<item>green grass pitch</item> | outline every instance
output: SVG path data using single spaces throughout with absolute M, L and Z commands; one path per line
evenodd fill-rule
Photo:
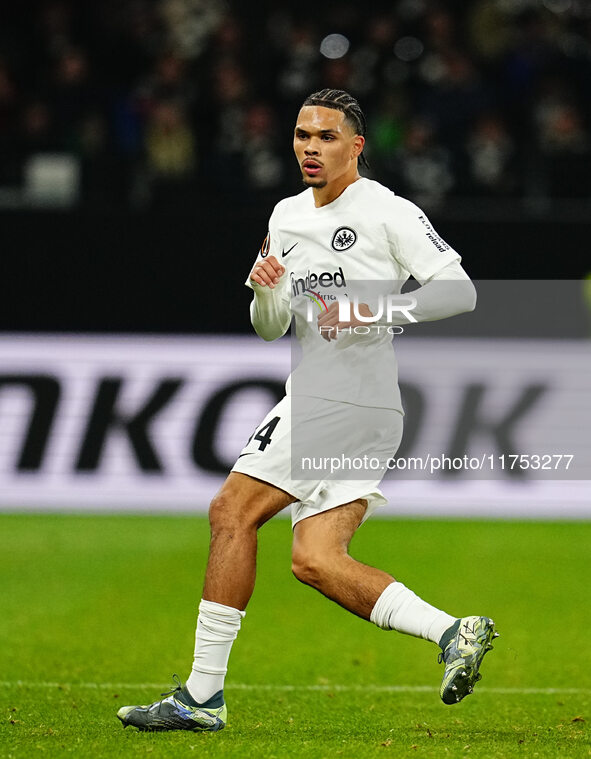
M 0 515 L 0 645 L 2 709 L 0 757 L 215 757 L 301 759 L 388 757 L 590 757 L 591 689 L 591 523 L 535 523 L 396 520 L 370 520 L 357 534 L 351 549 L 356 557 L 389 570 L 428 601 L 459 615 L 481 613 L 494 617 L 501 635 L 482 665 L 483 679 L 472 696 L 451 708 L 439 702 L 438 689 L 442 671 L 434 645 L 373 627 L 297 583 L 290 573 L 290 522 L 275 519 L 261 530 L 258 585 L 232 654 L 226 690 L 230 723 L 220 734 L 165 733 L 145 734 L 122 728 L 114 714 L 121 704 L 150 702 L 168 688 L 172 672 L 187 677 L 192 656 L 195 620 L 207 550 L 208 528 L 204 517 L 27 515 Z

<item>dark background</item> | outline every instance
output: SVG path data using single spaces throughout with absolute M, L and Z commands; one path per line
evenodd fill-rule
M 439 233 L 462 254 L 465 267 L 474 279 L 582 279 L 591 269 L 589 242 L 591 212 L 591 5 L 577 0 L 477 0 L 470 2 L 402 1 L 370 4 L 340 2 L 303 8 L 295 2 L 245 3 L 210 0 L 109 0 L 99 3 L 51 0 L 19 4 L 3 3 L 0 12 L 0 327 L 3 331 L 250 332 L 247 309 L 250 294 L 242 285 L 266 231 L 268 217 L 276 200 L 300 190 L 297 167 L 291 153 L 291 129 L 304 96 L 324 85 L 347 89 L 358 97 L 367 116 L 370 175 L 425 208 Z M 81 177 L 68 200 L 31 192 L 27 171 L 32 158 L 50 154 L 73 157 Z
M 0 215 L 0 232 L 3 254 L 1 294 L 3 329 L 7 331 L 180 332 L 238 333 L 252 331 L 248 315 L 250 291 L 243 285 L 266 229 L 267 209 L 236 213 L 227 221 L 227 208 L 202 205 L 194 214 L 164 215 L 23 212 Z M 589 267 L 588 240 L 591 225 L 587 221 L 569 222 L 514 220 L 449 221 L 436 217 L 437 228 L 464 256 L 463 262 L 473 279 L 578 279 Z M 536 290 L 528 288 L 521 303 L 494 301 L 501 314 L 528 317 L 532 328 L 525 333 L 543 336 L 549 322 L 556 319 L 556 308 L 545 310 L 545 304 L 531 300 Z M 511 320 L 515 330 L 502 330 L 507 336 L 519 334 L 518 323 Z M 531 306 L 535 306 L 540 329 L 536 329 L 536 316 L 531 315 Z M 458 317 L 449 326 L 457 326 Z M 501 324 L 497 313 L 495 325 Z

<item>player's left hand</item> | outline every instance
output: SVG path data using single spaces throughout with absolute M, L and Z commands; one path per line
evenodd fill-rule
M 338 302 L 333 302 L 328 309 L 319 315 L 317 320 L 319 332 L 323 338 L 329 342 L 338 338 L 339 330 L 359 326 L 367 326 L 367 322 L 362 321 L 354 316 L 350 321 L 339 321 L 339 306 Z M 360 316 L 367 318 L 374 316 L 366 303 L 362 303 L 358 305 L 357 311 Z

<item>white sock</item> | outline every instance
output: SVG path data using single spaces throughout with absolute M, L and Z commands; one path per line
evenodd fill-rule
M 223 688 L 228 661 L 232 645 L 240 629 L 242 619 L 246 612 L 211 601 L 201 600 L 199 607 L 193 665 L 186 686 L 192 697 L 200 704 L 205 702 Z
M 369 620 L 382 629 L 391 629 L 438 643 L 445 631 L 456 622 L 456 618 L 430 605 L 424 601 L 402 583 L 395 581 L 385 588 L 375 604 Z

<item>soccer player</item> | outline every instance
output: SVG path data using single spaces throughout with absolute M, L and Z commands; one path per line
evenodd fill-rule
M 211 544 L 202 599 L 199 606 L 193 666 L 186 682 L 149 706 L 123 706 L 117 714 L 124 726 L 132 725 L 142 730 L 216 731 L 226 726 L 227 712 L 223 691 L 229 656 L 254 587 L 258 527 L 291 504 L 293 527 L 293 571 L 296 577 L 351 612 L 379 626 L 429 640 L 440 647 L 445 669 L 439 695 L 446 704 L 454 704 L 473 691 L 483 657 L 496 634 L 492 620 L 480 615 L 459 618 L 431 606 L 387 572 L 359 563 L 348 554 L 348 546 L 359 525 L 385 500 L 378 487 L 389 457 L 393 456 L 401 439 L 403 419 L 392 340 L 385 323 L 408 324 L 409 312 L 383 314 L 378 307 L 381 294 L 396 292 L 411 275 L 422 285 L 413 293 L 412 318 L 417 321 L 435 320 L 474 309 L 476 292 L 457 255 L 437 234 L 420 208 L 357 172 L 365 144 L 365 118 L 356 100 L 346 92 L 326 89 L 307 97 L 299 113 L 294 133 L 294 149 L 306 190 L 277 204 L 270 219 L 268 235 L 246 283 L 254 291 L 250 317 L 257 333 L 267 341 L 285 335 L 293 315 L 303 358 L 288 380 L 287 394 L 257 427 L 210 507 Z M 353 454 L 357 459 L 377 461 L 380 466 L 351 476 L 327 472 L 304 472 L 295 451 L 308 443 L 313 450 Z M 345 290 L 351 299 L 353 282 L 372 282 L 378 287 L 351 312 L 341 307 Z M 310 318 L 310 303 L 322 309 L 319 318 Z

